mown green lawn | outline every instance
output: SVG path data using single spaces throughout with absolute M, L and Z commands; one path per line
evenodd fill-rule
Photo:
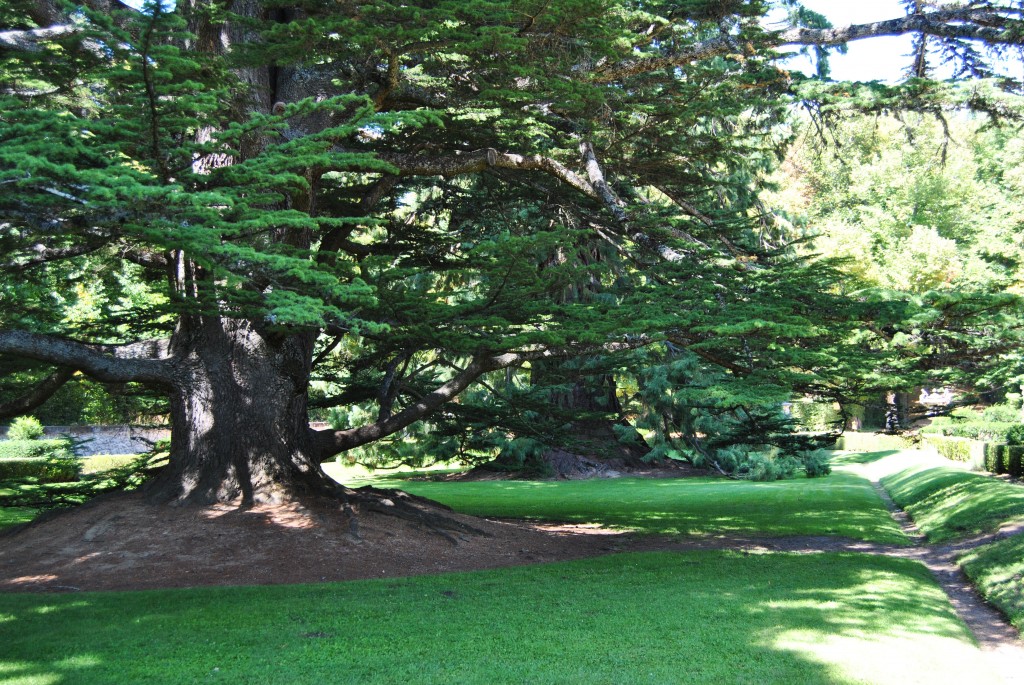
M 907 511 L 931 542 L 940 542 L 995 530 L 1003 522 L 1024 518 L 1024 486 L 1010 483 L 984 475 L 949 467 L 935 467 L 915 466 L 882 479 L 882 484 L 889 492 L 896 504 Z
M 773 536 L 802 535 L 831 535 L 878 542 L 905 543 L 906 538 L 888 514 L 868 481 L 853 472 L 852 467 L 839 467 L 829 477 L 761 483 L 713 478 L 657 479 L 627 478 L 580 481 L 491 481 L 461 482 L 409 481 L 383 477 L 372 481 L 374 485 L 395 487 L 439 501 L 458 511 L 472 515 L 597 524 L 650 533 L 689 535 L 742 534 Z
M 0 509 L 0 529 L 19 524 L 31 521 L 38 513 L 37 509 L 29 507 L 6 507 Z M 2 685 L 2 681 L 0 681 L 0 685 Z
M 959 561 L 965 571 L 989 602 L 995 605 L 1007 615 L 1018 630 L 1024 633 L 1024 534 L 1019 534 L 1005 540 L 981 547 L 961 557 Z
M 1024 519 L 1024 486 L 954 467 L 918 465 L 893 474 L 881 480 L 895 502 L 909 513 L 931 542 L 941 542 L 996 530 L 1002 523 Z M 999 542 L 979 547 L 957 560 L 985 598 L 1004 612 L 1018 629 L 1024 632 L 1024 533 Z
M 282 684 L 325 683 L 791 683 L 954 684 L 995 681 L 940 589 L 921 565 L 909 561 L 857 554 L 753 555 L 725 552 L 624 554 L 572 562 L 480 572 L 316 585 L 48 595 L 0 595 L 0 684 L 9 685 L 180 683 Z

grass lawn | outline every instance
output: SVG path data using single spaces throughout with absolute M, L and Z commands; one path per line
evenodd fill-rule
M 11 526 L 31 521 L 37 515 L 39 510 L 31 507 L 8 507 L 4 508 L 0 508 L 0 529 Z M 2 685 L 3 680 L 0 680 L 0 685 Z
M 854 466 L 840 466 L 828 477 L 763 483 L 710 478 L 663 479 L 618 478 L 583 481 L 492 481 L 462 482 L 402 481 L 395 476 L 378 477 L 372 484 L 399 488 L 439 501 L 463 513 L 484 516 L 589 523 L 653 533 L 692 535 L 708 535 L 728 533 L 774 536 L 799 535 L 831 535 L 881 542 L 907 542 L 905 537 L 890 517 L 868 481 L 853 472 Z
M 84 683 L 486 683 L 866 683 L 877 684 L 993 682 L 967 632 L 923 566 L 910 561 L 854 554 L 753 555 L 725 552 L 620 554 L 581 561 L 480 572 L 333 584 L 60 595 L 0 595 L 0 681 L 6 685 L 40 685 Z
M 1009 483 L 987 476 L 949 467 L 930 468 L 918 466 L 907 469 L 882 479 L 882 484 L 889 492 L 896 504 L 905 509 L 932 543 L 995 530 L 1001 523 L 1024 517 L 1024 486 Z
M 1002 541 L 979 548 L 961 557 L 959 561 L 967 574 L 990 602 L 1000 608 L 1011 620 L 1018 630 L 1024 634 L 1024 534 L 1019 534 Z

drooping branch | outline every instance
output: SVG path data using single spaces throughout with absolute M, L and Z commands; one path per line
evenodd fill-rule
M 393 434 L 432 413 L 462 392 L 479 377 L 487 372 L 518 365 L 530 360 L 555 355 L 549 350 L 536 350 L 531 352 L 509 353 L 474 358 L 466 368 L 461 371 L 452 379 L 401 411 L 370 424 L 340 431 L 326 430 L 316 432 L 322 460 L 337 453 L 367 444 Z
M 0 419 L 25 414 L 34 410 L 45 402 L 74 376 L 75 369 L 68 367 L 62 367 L 21 396 L 4 403 L 0 404 Z
M 19 330 L 0 330 L 0 353 L 10 354 L 68 367 L 76 368 L 102 382 L 125 382 L 138 381 L 168 384 L 173 381 L 173 368 L 170 362 L 168 340 L 152 340 L 123 345 L 95 345 Z

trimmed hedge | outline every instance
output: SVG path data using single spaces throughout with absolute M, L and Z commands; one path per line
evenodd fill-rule
M 988 465 L 992 454 L 1003 445 L 964 438 L 935 435 L 922 435 L 923 444 L 934 449 L 940 455 L 953 461 L 958 461 L 970 464 L 972 469 L 977 470 L 983 469 L 989 470 Z
M 1021 478 L 1024 474 L 1024 446 L 1012 445 L 994 445 L 987 452 L 985 458 L 985 469 L 995 474 L 1007 474 L 1015 478 Z
M 28 478 L 35 478 L 40 483 L 57 483 L 78 481 L 81 470 L 81 461 L 76 458 L 62 458 L 36 457 L 34 458 L 9 458 L 0 460 L 0 481 Z
M 1013 423 L 989 421 L 940 422 L 936 420 L 932 424 L 921 429 L 922 434 L 941 435 L 952 437 L 968 438 L 982 441 L 995 442 L 1008 442 L 1007 438 L 1010 432 L 1020 427 L 1020 423 Z
M 73 457 L 72 446 L 72 441 L 66 438 L 38 440 L 0 440 L 0 460 L 40 458 L 69 458 Z
M 840 450 L 869 452 L 891 450 L 916 449 L 917 445 L 917 436 L 907 436 L 860 432 L 845 432 L 837 440 L 835 449 Z

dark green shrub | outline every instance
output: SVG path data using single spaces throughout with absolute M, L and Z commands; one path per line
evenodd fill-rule
M 793 478 L 801 464 L 799 460 L 790 456 L 779 456 L 774 450 L 769 452 L 751 452 L 747 454 L 747 461 L 741 467 L 741 474 L 743 478 L 754 481 L 773 481 Z
M 56 458 L 37 457 L 33 458 L 11 458 L 0 460 L 0 481 L 30 478 L 37 479 L 37 483 L 56 483 L 78 481 L 81 469 L 81 463 L 79 459 L 73 457 Z
M 1016 424 L 1006 432 L 1005 438 L 1005 442 L 1010 445 L 1024 445 L 1024 424 Z
M 1020 407 L 1007 403 L 988 406 L 982 412 L 982 416 L 985 421 L 1007 423 L 1018 423 L 1021 419 L 1021 412 Z
M 1005 472 L 1005 468 L 1003 451 L 1004 445 L 990 443 L 986 443 L 984 455 L 984 469 L 990 472 L 998 474 Z
M 60 439 L 38 440 L 6 440 L 0 441 L 0 460 L 34 458 L 69 458 L 73 456 L 72 449 L 72 440 L 65 438 Z
M 40 438 L 44 435 L 44 427 L 37 419 L 31 416 L 22 416 L 15 419 L 10 426 L 7 433 L 8 439 L 17 441 L 28 440 L 34 440 Z
M 808 478 L 822 477 L 831 474 L 830 458 L 827 452 L 823 450 L 817 450 L 803 455 L 803 460 L 805 472 Z
M 1004 456 L 1003 463 L 1006 473 L 1015 478 L 1020 478 L 1024 473 L 1024 446 L 1016 445 L 1008 445 L 1003 447 Z

